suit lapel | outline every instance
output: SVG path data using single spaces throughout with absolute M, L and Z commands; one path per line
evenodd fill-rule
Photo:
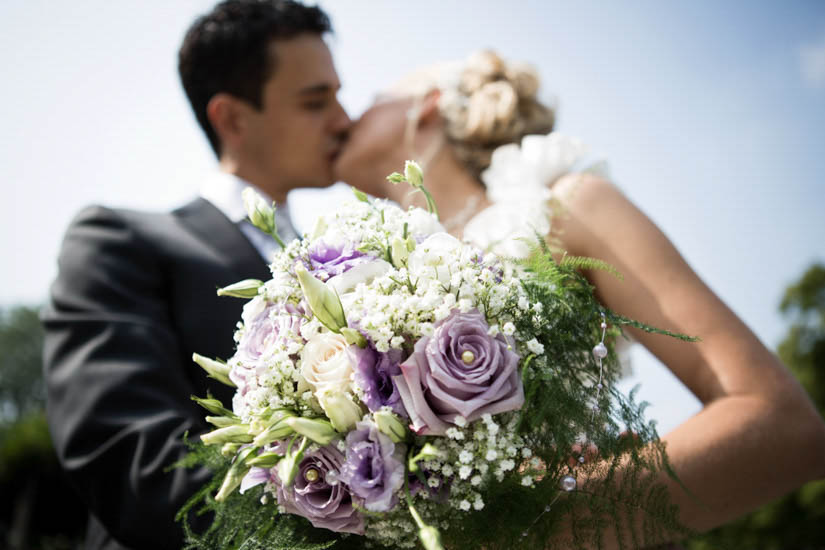
M 232 222 L 210 202 L 201 197 L 174 212 L 185 226 L 209 246 L 217 251 L 220 257 L 224 258 L 231 269 L 237 273 L 239 279 L 254 278 L 265 280 L 269 279 L 271 275 L 266 264 L 258 252 L 236 225 Z

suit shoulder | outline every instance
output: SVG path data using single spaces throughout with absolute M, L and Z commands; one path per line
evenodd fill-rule
M 79 226 L 98 226 L 115 228 L 120 227 L 130 227 L 139 228 L 145 226 L 153 226 L 173 216 L 167 212 L 161 212 L 145 211 L 121 208 L 115 208 L 96 204 L 87 206 L 79 211 L 68 225 L 70 229 Z
M 179 231 L 178 212 L 189 204 L 171 212 L 138 210 L 112 207 L 95 204 L 81 209 L 71 221 L 64 236 L 63 247 L 81 240 L 90 244 L 108 242 L 112 243 L 128 241 L 133 247 L 142 245 L 156 251 L 165 248 L 163 244 Z

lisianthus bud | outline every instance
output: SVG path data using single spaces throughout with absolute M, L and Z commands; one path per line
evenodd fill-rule
M 291 485 L 297 473 L 299 464 L 303 457 L 303 454 L 310 440 L 306 437 L 304 437 L 301 444 L 297 449 L 292 449 L 293 445 L 290 444 L 284 457 L 279 461 L 277 466 L 278 476 L 285 487 Z M 296 417 L 291 420 L 296 420 Z
M 352 191 L 358 201 L 365 202 L 365 203 L 369 202 L 369 199 L 367 194 L 360 190 L 355 187 L 351 187 Z
M 240 452 L 230 467 L 215 498 L 216 501 L 221 502 L 226 499 L 233 490 L 239 486 L 243 478 L 249 471 L 251 467 L 246 462 L 249 457 L 259 449 L 252 447 L 247 447 Z
M 415 161 L 407 160 L 405 163 L 404 175 L 406 180 L 412 187 L 417 189 L 423 187 L 423 172 L 419 164 Z
M 437 528 L 429 525 L 425 525 L 419 529 L 419 538 L 425 550 L 444 550 L 441 541 L 440 533 Z
M 347 326 L 342 304 L 337 294 L 324 283 L 317 279 L 306 270 L 300 263 L 295 269 L 301 288 L 313 313 L 323 325 L 333 332 L 339 333 L 340 329 Z
M 408 464 L 410 472 L 416 472 L 418 469 L 418 462 L 422 460 L 428 460 L 443 457 L 442 453 L 433 445 L 427 442 L 416 455 L 409 458 L 409 462 Z
M 263 285 L 262 281 L 255 279 L 246 279 L 219 289 L 217 291 L 217 296 L 226 296 L 249 299 L 258 295 L 259 288 Z
M 284 456 L 274 452 L 264 452 L 246 461 L 247 465 L 267 469 L 274 467 Z
M 254 226 L 268 234 L 272 234 L 276 230 L 274 209 L 257 193 L 251 187 L 246 189 L 241 193 L 246 211 L 251 222 Z
M 258 434 L 253 441 L 254 446 L 263 446 L 274 441 L 285 438 L 293 434 L 294 431 L 287 421 L 293 416 L 283 416 Z
M 193 353 L 192 359 L 207 372 L 208 376 L 222 383 L 231 387 L 236 387 L 229 377 L 230 368 L 227 364 L 217 360 L 207 358 L 196 353 Z
M 212 398 L 199 398 L 192 395 L 191 399 L 214 415 L 225 416 L 231 418 L 237 418 L 237 416 L 231 411 L 225 408 L 219 400 Z
M 230 426 L 224 427 L 202 435 L 201 439 L 205 445 L 223 444 L 228 442 L 233 443 L 248 443 L 252 442 L 253 438 L 248 432 L 249 426 L 244 424 L 238 424 Z
M 390 182 L 394 184 L 398 184 L 404 182 L 405 180 L 405 176 L 397 172 L 393 172 L 393 173 L 389 175 L 386 179 Z
M 225 443 L 221 448 L 221 455 L 227 458 L 234 457 L 240 448 L 241 444 L 235 443 Z
M 331 423 L 323 419 L 317 418 L 295 417 L 290 417 L 284 420 L 289 427 L 297 433 L 302 435 L 320 445 L 325 445 L 331 442 L 335 438 L 337 434 Z
M 207 416 L 205 419 L 207 422 L 217 427 L 221 428 L 238 424 L 241 424 L 240 419 L 222 416 Z
M 403 441 L 407 435 L 407 429 L 404 423 L 394 414 L 387 410 L 380 410 L 372 414 L 373 418 L 379 430 L 386 435 L 395 443 Z
M 405 266 L 409 255 L 406 242 L 396 236 L 391 243 L 391 257 L 393 265 L 397 268 Z
M 339 432 L 346 432 L 353 428 L 358 421 L 360 421 L 364 414 L 362 408 L 343 392 L 326 389 L 316 393 L 319 402 L 325 413 L 329 417 L 333 427 Z

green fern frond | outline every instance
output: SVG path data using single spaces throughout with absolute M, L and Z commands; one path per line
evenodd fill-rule
M 619 314 L 612 312 L 607 312 L 606 315 L 608 322 L 621 326 L 628 326 L 633 327 L 648 333 L 662 335 L 672 337 L 687 342 L 701 342 L 700 338 L 657 328 L 641 322 L 633 320 Z
M 561 267 L 570 267 L 579 270 L 599 270 L 607 272 L 613 275 L 620 280 L 623 280 L 623 275 L 612 265 L 602 260 L 587 257 L 564 255 L 560 263 Z

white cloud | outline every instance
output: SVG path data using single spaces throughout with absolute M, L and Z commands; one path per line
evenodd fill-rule
M 822 37 L 818 42 L 802 46 L 799 50 L 799 59 L 801 72 L 805 82 L 814 87 L 819 88 L 825 87 L 825 37 Z

